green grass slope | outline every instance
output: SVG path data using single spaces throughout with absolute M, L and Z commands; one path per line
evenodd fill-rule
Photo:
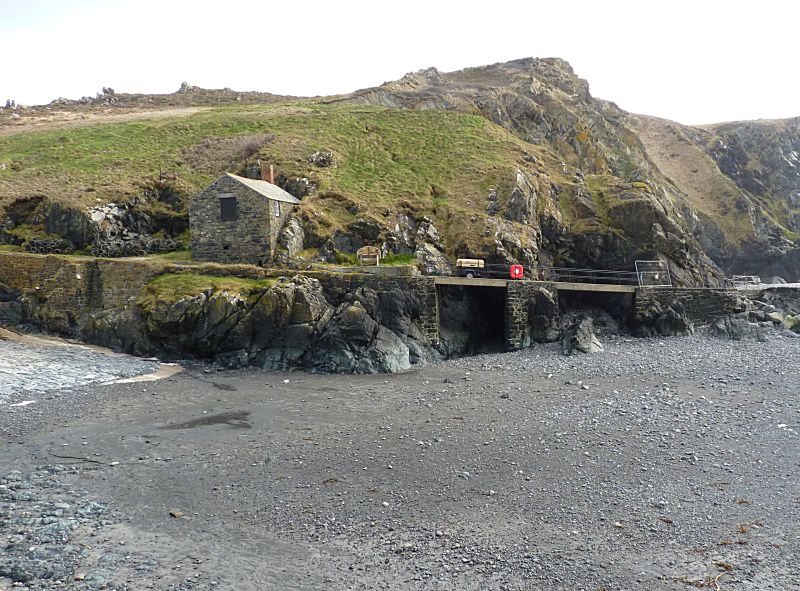
M 485 219 L 488 189 L 497 188 L 502 200 L 513 187 L 517 168 L 530 168 L 522 156 L 533 154 L 549 178 L 568 184 L 558 158 L 544 148 L 533 146 L 479 115 L 433 110 L 405 110 L 359 105 L 325 105 L 293 102 L 284 104 L 225 106 L 169 117 L 80 125 L 0 137 L 0 212 L 18 199 L 40 195 L 81 209 L 100 203 L 125 201 L 157 186 L 160 175 L 186 199 L 226 171 L 239 172 L 259 158 L 274 164 L 277 174 L 309 178 L 319 189 L 305 200 L 300 213 L 315 222 L 321 234 L 327 234 L 358 217 L 372 217 L 385 223 L 398 211 L 430 216 L 456 232 L 470 219 L 473 225 Z M 307 160 L 317 150 L 332 150 L 335 165 L 319 169 Z M 449 243 L 464 241 L 464 235 L 445 236 Z

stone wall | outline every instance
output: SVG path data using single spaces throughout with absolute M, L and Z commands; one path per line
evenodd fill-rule
M 641 314 L 654 304 L 658 304 L 662 309 L 677 302 L 681 304 L 685 310 L 688 318 L 694 322 L 701 323 L 709 322 L 733 313 L 744 311 L 747 307 L 741 295 L 737 290 L 706 288 L 637 288 L 635 296 L 635 306 L 637 314 Z
M 275 216 L 274 203 L 256 192 L 226 175 L 222 177 L 192 198 L 189 209 L 190 243 L 193 259 L 197 261 L 213 261 L 223 263 L 237 263 L 264 264 L 272 259 L 280 228 L 295 206 L 288 203 L 280 203 L 281 216 Z M 221 195 L 233 195 L 237 200 L 237 216 L 235 220 L 221 221 L 220 199 Z
M 17 290 L 41 308 L 47 307 L 47 329 L 66 334 L 73 334 L 76 328 L 79 314 L 87 309 L 103 310 L 120 307 L 139 295 L 151 279 L 162 272 L 167 267 L 146 262 L 86 258 L 86 259 L 18 253 L 0 253 L 0 281 Z
M 506 347 L 510 350 L 518 350 L 530 346 L 529 302 L 543 289 L 547 289 L 557 300 L 558 291 L 553 284 L 540 282 L 520 281 L 509 281 L 507 287 L 505 313 L 505 335 Z

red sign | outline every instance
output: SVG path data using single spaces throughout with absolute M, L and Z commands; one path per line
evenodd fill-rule
M 523 266 L 518 264 L 510 265 L 510 275 L 511 279 L 522 279 L 524 272 Z

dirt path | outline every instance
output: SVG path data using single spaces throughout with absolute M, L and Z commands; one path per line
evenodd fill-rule
M 86 510 L 63 547 L 84 548 L 82 557 L 53 549 L 49 564 L 64 565 L 62 580 L 37 579 L 39 589 L 299 589 L 593 589 L 714 589 L 714 579 L 726 590 L 793 589 L 800 552 L 800 483 L 796 477 L 800 445 L 800 404 L 792 359 L 800 356 L 800 339 L 773 338 L 769 343 L 734 343 L 697 336 L 659 341 L 604 337 L 605 354 L 565 358 L 552 345 L 514 353 L 466 358 L 393 375 L 332 376 L 254 371 L 210 372 L 198 368 L 152 384 L 122 384 L 78 389 L 33 408 L 17 409 L 3 417 L 0 475 L 18 469 L 6 482 L 28 482 L 26 507 L 6 505 L 5 535 L 17 538 L 16 549 L 30 546 L 21 510 L 30 515 L 50 514 L 59 498 Z M 89 502 L 103 507 L 94 518 Z
M 4 123 L 0 123 L 0 137 L 32 132 L 41 131 L 96 124 L 115 123 L 145 119 L 154 119 L 180 117 L 192 115 L 210 108 L 211 107 L 174 107 L 176 108 L 145 110 L 137 109 L 120 113 L 118 108 L 110 108 L 101 112 L 94 111 L 80 112 L 54 110 L 46 115 L 37 114 L 33 116 L 23 115 L 18 119 Z

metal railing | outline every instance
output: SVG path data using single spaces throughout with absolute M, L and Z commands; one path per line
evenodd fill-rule
M 538 267 L 526 269 L 526 278 L 539 281 L 546 281 L 570 283 L 582 283 L 616 285 L 639 285 L 639 278 L 637 273 L 632 271 L 622 271 L 553 267 Z
M 761 283 L 761 280 L 759 276 L 733 275 L 732 277 L 724 279 L 723 283 L 725 287 L 738 289 L 758 287 Z

